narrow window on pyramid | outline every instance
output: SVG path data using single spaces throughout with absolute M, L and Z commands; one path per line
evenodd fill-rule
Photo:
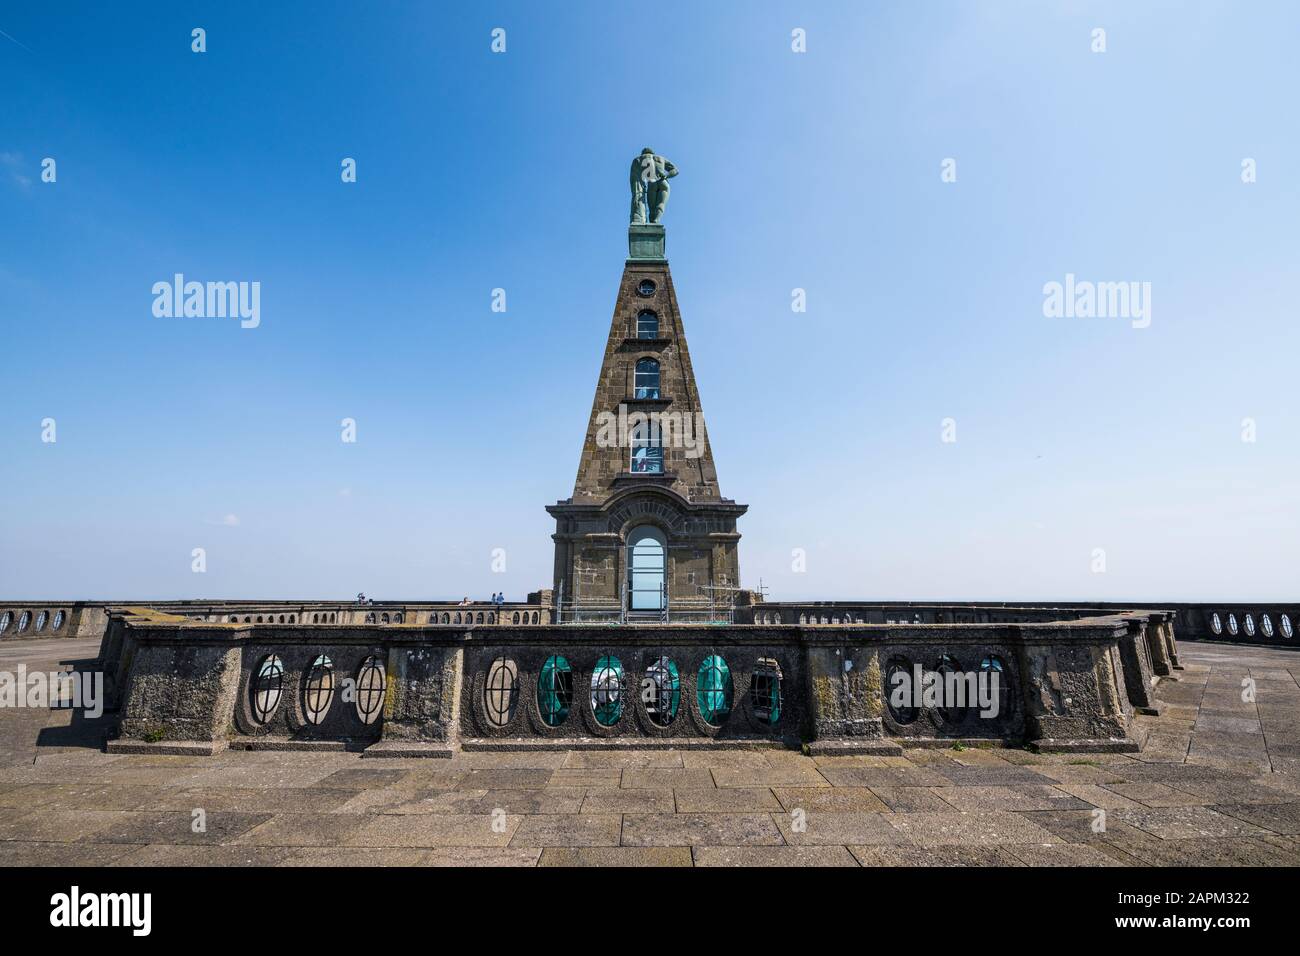
M 663 450 L 660 430 L 649 421 L 640 421 L 630 427 L 631 462 L 630 469 L 632 473 L 649 474 L 658 474 L 663 472 Z
M 659 334 L 659 319 L 655 312 L 647 310 L 639 313 L 637 320 L 637 336 L 641 339 L 657 339 Z
M 648 358 L 644 358 L 637 361 L 635 369 L 635 399 L 658 399 L 660 395 L 660 366 L 658 361 Z

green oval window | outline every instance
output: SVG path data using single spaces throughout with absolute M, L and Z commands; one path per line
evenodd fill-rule
M 611 726 L 618 722 L 623 712 L 622 687 L 624 673 L 622 664 L 616 657 L 605 655 L 598 660 L 591 676 L 591 704 L 596 721 L 603 726 Z
M 703 719 L 710 724 L 721 724 L 731 712 L 733 687 L 729 667 L 719 655 L 710 655 L 703 661 L 697 675 L 697 703 Z
M 544 663 L 539 674 L 538 693 L 539 710 L 544 723 L 552 727 L 559 726 L 567 720 L 573 698 L 572 670 L 568 661 L 563 656 L 551 655 Z

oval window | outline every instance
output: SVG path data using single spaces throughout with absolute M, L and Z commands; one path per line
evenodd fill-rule
M 1004 661 L 996 656 L 988 656 L 981 661 L 979 679 L 985 686 L 977 688 L 980 701 L 994 701 L 994 713 L 987 713 L 982 709 L 974 708 L 983 717 L 994 719 L 1010 712 L 1010 692 L 1009 681 Z
M 48 615 L 46 611 L 42 610 L 38 614 L 36 619 L 35 630 L 39 632 L 44 630 L 47 620 Z
M 1255 633 L 1255 623 L 1252 615 L 1248 613 L 1244 619 L 1244 625 L 1245 633 L 1249 636 L 1253 636 Z
M 323 722 L 327 714 L 334 695 L 334 673 L 332 660 L 327 655 L 320 655 L 312 662 L 304 688 L 304 705 L 307 721 L 317 725 Z
M 622 663 L 615 657 L 606 654 L 598 660 L 591 676 L 591 705 L 596 721 L 603 726 L 612 726 L 618 722 L 623 712 L 622 684 L 624 673 Z
M 1216 612 L 1212 615 L 1210 624 L 1212 632 L 1217 635 L 1222 632 L 1222 625 L 1220 615 Z
M 1293 626 L 1290 617 L 1286 614 L 1280 615 L 1280 623 L 1283 636 L 1287 639 L 1291 639 L 1293 635 Z
M 495 727 L 504 727 L 512 720 L 516 712 L 518 692 L 518 671 L 514 661 L 504 658 L 497 658 L 490 664 L 486 677 L 484 689 L 484 703 L 488 723 Z
M 283 682 L 283 667 L 281 659 L 274 654 L 263 659 L 250 683 L 250 700 L 254 721 L 259 724 L 265 724 L 275 712 L 281 699 Z
M 371 655 L 361 664 L 356 681 L 356 709 L 361 722 L 368 725 L 374 723 L 378 718 L 383 708 L 386 686 L 386 675 L 383 665 L 377 657 Z
M 650 297 L 656 292 L 656 285 L 654 281 L 649 279 L 642 279 L 638 285 L 638 293 L 643 297 Z
M 937 663 L 934 669 L 936 677 L 936 690 L 938 702 L 935 711 L 945 724 L 955 724 L 960 722 L 966 714 L 963 674 L 959 663 L 952 656 L 944 655 Z
M 711 725 L 718 725 L 725 721 L 731 712 L 733 687 L 729 668 L 724 659 L 718 655 L 709 655 L 702 663 L 697 674 L 697 702 L 702 718 Z
M 28 627 L 31 619 L 31 615 L 29 611 L 23 611 L 19 619 L 17 631 L 21 632 L 25 631 Z
M 916 692 L 920 689 L 913 687 L 914 680 L 911 664 L 903 659 L 894 659 L 888 666 L 886 672 L 885 693 L 890 716 L 898 725 L 906 725 L 915 721 L 918 715 L 918 709 L 916 705 Z
M 0 614 L 0 634 L 7 630 L 12 620 L 12 612 L 6 611 Z
M 679 672 L 676 663 L 666 656 L 661 656 L 647 669 L 645 682 L 642 693 L 648 715 L 653 723 L 661 727 L 669 725 L 676 717 L 679 709 L 681 692 Z
M 1238 624 L 1235 613 L 1230 613 L 1228 616 L 1227 624 L 1230 634 L 1235 635 L 1238 633 Z
M 547 726 L 556 727 L 564 723 L 568 718 L 573 699 L 573 681 L 572 670 L 568 661 L 563 656 L 551 655 L 545 662 L 539 674 L 538 689 L 538 706 L 543 721 Z
M 1274 633 L 1274 628 L 1270 617 L 1267 613 L 1261 616 L 1260 624 L 1262 632 L 1266 637 L 1271 638 Z
M 777 660 L 768 658 L 759 658 L 750 685 L 750 702 L 755 716 L 760 722 L 772 726 L 779 721 L 782 709 L 782 673 Z

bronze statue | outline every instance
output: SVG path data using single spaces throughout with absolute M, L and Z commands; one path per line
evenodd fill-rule
M 678 170 L 673 163 L 646 147 L 632 162 L 630 173 L 630 184 L 632 195 L 631 215 L 630 222 L 634 224 L 645 224 L 647 220 L 651 223 L 660 223 L 668 200 L 670 189 L 668 180 L 678 174 Z

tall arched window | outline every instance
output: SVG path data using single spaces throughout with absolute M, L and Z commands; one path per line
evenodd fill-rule
M 637 361 L 635 368 L 635 399 L 660 399 L 660 366 L 657 360 L 650 358 L 642 358 Z
M 629 606 L 632 611 L 662 611 L 667 600 L 666 587 L 666 540 L 661 532 L 652 527 L 641 527 L 633 531 L 628 537 Z
M 637 338 L 642 339 L 657 339 L 659 335 L 659 317 L 654 311 L 644 310 L 637 315 Z
M 644 420 L 645 416 L 640 413 L 633 413 L 633 422 L 628 430 L 630 450 L 630 471 L 635 474 L 661 474 L 663 470 L 663 451 L 662 436 L 658 421 Z

